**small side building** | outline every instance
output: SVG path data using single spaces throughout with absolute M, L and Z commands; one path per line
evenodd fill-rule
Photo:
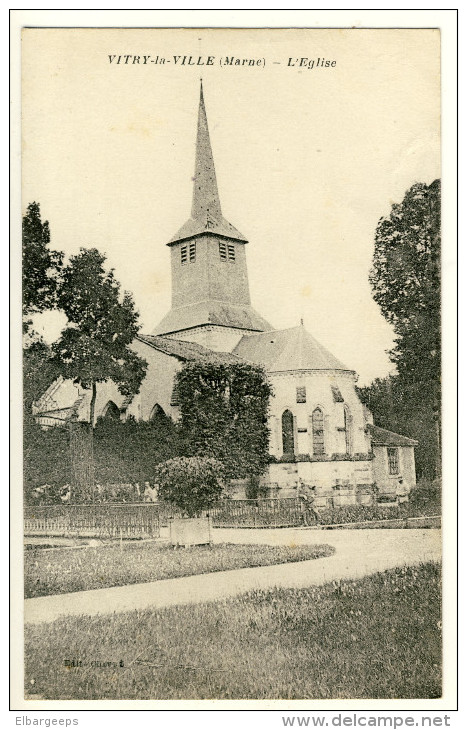
M 416 479 L 414 447 L 418 445 L 417 441 L 382 428 L 370 423 L 367 426 L 367 432 L 370 436 L 373 455 L 373 467 L 374 479 L 380 494 L 394 495 L 401 480 L 407 489 L 411 490 L 416 484 Z

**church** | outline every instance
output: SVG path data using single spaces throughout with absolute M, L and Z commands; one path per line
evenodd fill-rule
M 401 480 L 410 490 L 415 484 L 414 440 L 375 426 L 370 412 L 360 401 L 356 388 L 357 373 L 340 361 L 314 338 L 301 323 L 289 329 L 276 330 L 251 305 L 246 256 L 247 238 L 225 219 L 222 213 L 203 93 L 201 84 L 191 216 L 167 243 L 171 259 L 172 297 L 171 309 L 150 334 L 138 336 L 131 346 L 149 365 L 138 395 L 126 399 L 112 382 L 98 383 L 95 417 L 150 419 L 162 411 L 176 421 L 179 415 L 174 376 L 186 361 L 213 359 L 218 352 L 224 358 L 259 364 L 265 368 L 274 393 L 270 401 L 269 418 L 271 463 L 263 479 L 272 496 L 292 497 L 301 483 L 314 487 L 318 506 L 328 504 L 332 494 L 336 504 L 354 504 L 356 492 L 369 497 L 374 484 L 382 494 L 395 494 Z M 72 417 L 89 421 L 90 392 L 71 382 L 59 377 L 33 406 L 37 422 L 47 428 Z M 240 484 L 235 496 L 244 497 Z

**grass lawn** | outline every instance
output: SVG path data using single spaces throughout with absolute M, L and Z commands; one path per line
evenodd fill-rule
M 60 619 L 51 624 L 28 627 L 25 634 L 26 692 L 45 699 L 234 699 L 377 698 L 435 698 L 441 695 L 440 567 L 432 562 L 420 566 L 395 569 L 356 581 L 345 581 L 307 589 L 255 591 L 221 602 L 174 607 L 158 611 L 147 610 L 102 617 L 75 617 Z
M 25 598 L 132 584 L 241 568 L 263 566 L 314 559 L 331 555 L 336 551 L 329 545 L 299 546 L 290 547 L 286 546 L 248 545 L 225 544 L 176 549 L 170 546 L 153 543 L 124 543 L 121 550 L 119 545 L 101 546 L 95 548 L 43 550 L 39 547 L 25 550 Z

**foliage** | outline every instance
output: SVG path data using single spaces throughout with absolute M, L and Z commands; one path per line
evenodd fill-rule
M 422 514 L 441 514 L 441 508 L 442 504 L 441 495 L 441 486 L 439 480 L 436 480 L 432 482 L 422 479 L 417 484 L 410 494 L 410 504 L 413 509 L 417 509 Z
M 393 326 L 395 334 L 395 346 L 389 354 L 397 369 L 397 376 L 375 381 L 371 386 L 359 390 L 361 397 L 373 412 L 376 424 L 399 432 L 419 440 L 420 446 L 417 452 L 417 473 L 432 479 L 440 473 L 441 350 L 441 283 L 440 260 L 441 249 L 440 230 L 440 181 L 436 180 L 430 185 L 416 183 L 407 192 L 402 202 L 393 206 L 389 216 L 380 220 L 376 230 L 373 266 L 370 277 L 374 298 L 388 322 Z
M 251 474 L 247 481 L 245 488 L 245 496 L 247 500 L 254 500 L 266 498 L 269 491 L 269 486 L 266 484 L 261 484 L 259 476 L 255 474 Z
M 95 491 L 94 498 L 98 501 L 142 501 L 142 494 L 138 496 L 134 486 L 138 482 L 142 493 L 145 482 L 153 483 L 155 466 L 159 463 L 183 453 L 183 443 L 178 431 L 170 418 L 162 414 L 149 422 L 138 422 L 131 418 L 124 422 L 110 419 L 98 419 L 93 436 L 93 446 L 95 481 L 101 487 Z M 42 429 L 33 422 L 28 421 L 24 431 L 24 459 L 25 493 L 28 504 L 33 498 L 32 490 L 44 484 L 61 486 L 71 482 L 71 471 L 68 430 L 62 428 Z M 72 501 L 79 501 L 79 493 L 74 492 Z
M 407 192 L 401 204 L 393 204 L 389 217 L 380 219 L 376 232 L 373 265 L 370 277 L 374 297 L 387 321 L 393 325 L 396 335 L 396 344 L 391 356 L 403 381 L 410 383 L 422 381 L 425 385 L 438 386 L 441 368 L 440 311 L 440 180 L 435 180 L 430 186 L 417 182 Z
M 282 546 L 223 544 L 206 547 L 202 546 L 175 551 L 172 546 L 130 542 L 123 545 L 123 550 L 116 544 L 85 549 L 65 550 L 59 548 L 45 552 L 32 546 L 25 554 L 25 598 L 139 583 L 244 568 L 287 563 L 326 557 L 333 554 L 335 550 L 327 545 L 297 546 L 292 547 Z
M 269 461 L 269 434 L 267 423 L 269 401 L 272 391 L 262 367 L 241 362 L 223 361 L 218 359 L 186 363 L 176 375 L 176 385 L 180 401 L 181 429 L 190 455 L 213 457 L 221 461 L 226 470 L 226 475 L 231 478 L 241 478 L 262 474 Z
M 215 459 L 207 457 L 178 457 L 167 461 L 157 466 L 155 474 L 155 479 L 158 484 L 160 497 L 191 517 L 198 515 L 217 502 L 223 492 L 225 476 L 223 465 Z
M 38 494 L 33 492 L 38 486 L 49 485 L 52 489 L 48 490 L 47 498 L 51 502 L 60 502 L 60 488 L 70 482 L 70 462 L 69 439 L 67 430 L 60 428 L 45 430 L 34 423 L 27 422 L 24 427 L 23 456 L 23 476 L 24 498 L 26 504 L 31 504 L 38 501 Z
M 439 515 L 440 511 L 439 505 L 432 501 L 428 501 L 422 503 L 413 501 L 411 497 L 409 502 L 400 504 L 394 503 L 394 506 L 362 505 L 350 505 L 331 508 L 316 508 L 319 515 L 318 521 L 320 525 L 334 525 L 370 522 L 374 521 L 403 520 L 407 518 L 416 517 Z
M 356 453 L 351 455 L 344 453 L 334 453 L 330 455 L 326 454 L 313 454 L 301 453 L 297 454 L 291 453 L 286 453 L 278 457 L 270 456 L 270 461 L 273 463 L 286 463 L 309 462 L 349 461 L 368 461 L 373 459 L 374 455 L 370 452 L 368 453 Z
M 23 323 L 25 332 L 30 331 L 31 321 L 27 318 L 32 314 L 55 308 L 57 303 L 57 293 L 63 257 L 62 253 L 49 249 L 50 233 L 48 221 L 41 222 L 40 204 L 34 202 L 29 204 L 22 222 L 22 277 L 23 299 Z
M 438 467 L 438 457 L 439 435 L 437 427 L 438 416 L 429 398 L 429 389 L 424 389 L 421 384 L 410 385 L 403 382 L 399 376 L 389 376 L 383 379 L 377 379 L 369 386 L 357 388 L 359 396 L 364 404 L 369 408 L 373 415 L 375 425 L 385 428 L 417 440 L 419 444 L 415 451 L 417 479 L 423 477 L 431 480 L 437 475 Z
M 279 699 L 440 698 L 441 694 L 441 566 L 433 562 L 409 567 L 404 566 L 356 580 L 344 580 L 307 588 L 255 590 L 221 601 L 100 616 L 68 616 L 51 623 L 25 627 L 25 692 L 38 694 L 44 699 L 85 700 L 120 699 Z M 64 657 L 79 657 L 83 666 L 57 673 Z M 96 661 L 123 662 L 114 672 L 90 665 Z
M 41 339 L 35 338 L 27 348 L 23 349 L 23 407 L 25 422 L 31 420 L 33 402 L 43 395 L 47 388 L 52 384 L 59 374 L 58 366 L 51 358 L 51 348 Z
M 119 420 L 99 418 L 94 431 L 94 454 L 96 482 L 102 484 L 132 483 L 138 482 L 142 488 L 145 481 L 153 483 L 155 466 L 160 463 L 183 453 L 183 444 L 175 425 L 169 417 L 162 413 L 149 422 L 137 421 L 131 417 L 124 422 Z
M 134 395 L 138 392 L 148 364 L 129 348 L 138 331 L 138 314 L 134 307 L 132 295 L 127 291 L 120 299 L 120 286 L 114 276 L 113 270 L 106 272 L 104 268 L 105 257 L 95 249 L 81 249 L 77 256 L 73 256 L 63 271 L 63 278 L 58 297 L 58 304 L 68 318 L 68 325 L 63 331 L 60 338 L 53 346 L 55 360 L 64 377 L 93 390 L 90 411 L 90 422 L 94 424 L 94 412 L 96 383 L 111 380 L 116 384 L 123 395 Z

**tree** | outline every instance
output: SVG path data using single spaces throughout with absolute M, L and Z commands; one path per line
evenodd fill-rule
M 368 386 L 357 389 L 362 402 L 367 406 L 372 413 L 375 425 L 400 433 L 415 439 L 419 442 L 416 452 L 416 463 L 417 477 L 435 478 L 438 473 L 438 445 L 436 425 L 434 421 L 436 415 L 433 411 L 431 403 L 426 401 L 420 385 L 410 386 L 402 381 L 399 375 L 393 375 L 382 379 L 377 379 Z
M 402 380 L 408 383 L 423 383 L 439 394 L 441 363 L 440 294 L 440 180 L 435 180 L 430 186 L 417 182 L 407 192 L 401 204 L 393 204 L 390 216 L 380 219 L 376 232 L 373 266 L 370 276 L 374 299 L 379 305 L 384 316 L 393 327 L 396 335 L 394 349 L 389 353 Z
M 60 274 L 63 258 L 63 253 L 49 249 L 50 233 L 48 221 L 41 222 L 40 206 L 37 202 L 29 204 L 22 223 L 22 256 L 23 278 L 23 313 L 24 329 L 27 333 L 32 322 L 27 318 L 32 314 L 55 308 L 57 303 L 57 294 Z
M 416 183 L 407 191 L 402 202 L 393 205 L 389 216 L 379 220 L 375 237 L 375 248 L 370 279 L 374 298 L 388 322 L 393 326 L 395 334 L 395 347 L 388 353 L 397 370 L 397 376 L 375 381 L 370 387 L 360 391 L 363 399 L 375 414 L 375 423 L 385 425 L 418 439 L 420 444 L 417 454 L 417 466 L 427 477 L 439 476 L 440 451 L 441 355 L 440 180 L 436 180 L 430 185 Z
M 176 375 L 176 388 L 180 404 L 180 426 L 189 455 L 210 457 L 219 460 L 225 467 L 227 476 L 231 478 L 243 478 L 262 474 L 269 461 L 268 445 L 269 435 L 267 420 L 269 401 L 272 391 L 264 371 L 260 366 L 223 359 L 219 356 L 210 360 L 186 363 Z
M 120 286 L 114 276 L 113 270 L 106 272 L 104 268 L 105 257 L 95 249 L 81 249 L 79 254 L 70 258 L 69 264 L 63 269 L 62 281 L 58 294 L 58 306 L 68 317 L 68 325 L 63 331 L 58 341 L 52 345 L 54 360 L 64 377 L 91 389 L 89 422 L 93 428 L 97 383 L 112 380 L 123 395 L 132 396 L 138 392 L 148 364 L 128 347 L 138 332 L 138 313 L 134 307 L 132 295 L 126 291 L 120 299 Z
M 30 345 L 23 350 L 23 415 L 25 424 L 32 419 L 32 406 L 33 402 L 43 395 L 46 390 L 50 386 L 60 373 L 57 365 L 52 359 L 52 350 L 40 337 L 30 342 Z

